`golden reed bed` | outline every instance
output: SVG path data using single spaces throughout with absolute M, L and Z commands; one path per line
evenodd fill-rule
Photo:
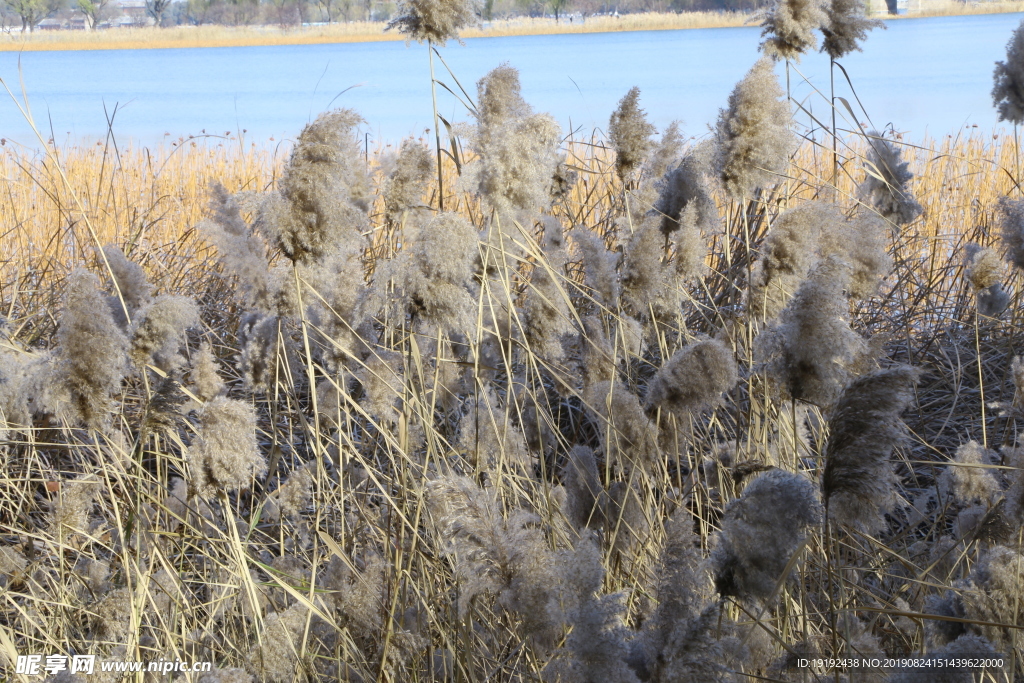
M 231 192 L 271 190 L 287 158 L 288 149 L 227 140 L 217 143 L 186 140 L 179 146 L 113 148 L 102 145 L 59 147 L 52 156 L 7 146 L 0 148 L 0 173 L 6 189 L 0 196 L 0 223 L 8 227 L 0 236 L 0 253 L 9 255 L 0 284 L 0 301 L 40 296 L 39 304 L 49 301 L 50 289 L 77 265 L 95 257 L 95 242 L 130 244 L 158 286 L 205 280 L 208 249 L 194 229 L 207 213 L 209 184 L 218 180 Z M 915 176 L 914 193 L 926 211 L 925 219 L 916 225 L 921 247 L 939 257 L 990 225 L 998 197 L 1012 193 L 1016 149 L 1012 138 L 968 128 L 960 135 L 905 146 L 904 153 Z M 618 191 L 608 150 L 581 139 L 569 146 L 573 164 L 588 170 L 573 192 L 579 216 L 597 215 Z M 792 160 L 789 201 L 805 201 L 832 175 L 831 142 L 805 143 Z M 845 204 L 852 204 L 856 185 L 864 178 L 862 143 L 839 148 L 844 159 L 837 185 Z M 32 290 L 13 295 L 10 287 L 24 287 L 30 282 Z M 455 168 L 445 168 L 451 188 Z M 370 151 L 371 166 L 382 150 Z M 62 167 L 69 185 L 65 184 L 55 161 Z M 85 217 L 97 236 L 89 235 Z

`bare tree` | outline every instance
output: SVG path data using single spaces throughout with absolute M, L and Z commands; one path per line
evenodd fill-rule
M 95 29 L 111 0 L 77 0 L 77 8 L 85 16 L 86 24 L 89 29 Z
M 154 20 L 156 25 L 161 26 L 164 14 L 173 0 L 146 0 L 146 11 Z
M 35 25 L 39 20 L 45 16 L 47 9 L 45 0 L 4 0 L 4 4 L 20 17 L 22 24 L 22 30 L 31 32 Z
M 322 17 L 326 19 L 327 23 L 331 24 L 340 14 L 347 19 L 352 0 L 316 0 L 316 4 L 320 10 Z

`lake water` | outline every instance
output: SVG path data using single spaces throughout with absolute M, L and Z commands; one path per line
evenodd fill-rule
M 409 134 L 420 135 L 432 124 L 426 46 L 394 42 L 329 45 L 104 51 L 0 53 L 0 76 L 13 89 L 19 89 L 19 65 L 36 123 L 59 142 L 102 138 L 107 131 L 104 103 L 109 114 L 118 106 L 113 129 L 120 142 L 131 140 L 148 145 L 180 136 L 245 131 L 246 138 L 262 142 L 294 136 L 306 122 L 327 106 L 355 107 L 365 118 L 371 139 L 395 141 Z M 641 104 L 658 127 L 680 118 L 691 136 L 704 133 L 734 85 L 756 59 L 760 28 L 741 28 L 470 39 L 463 47 L 451 42 L 441 53 L 467 90 L 475 96 L 475 81 L 506 60 L 521 71 L 524 95 L 538 110 L 552 112 L 564 125 L 587 131 L 604 126 L 618 99 L 633 85 L 641 87 Z M 1005 45 L 1022 14 L 896 20 L 870 34 L 863 51 L 842 60 L 875 127 L 890 125 L 918 140 L 923 134 L 941 135 L 974 123 L 987 132 L 997 124 L 990 97 L 994 61 L 1005 57 Z M 807 56 L 790 75 L 794 96 L 821 117 L 827 116 L 827 105 L 812 89 L 828 92 L 828 60 L 817 54 Z M 5 96 L 0 102 L 0 136 L 35 145 L 17 107 Z M 439 88 L 440 110 L 448 120 L 466 120 L 465 109 Z M 457 88 L 442 68 L 438 77 Z M 851 96 L 843 82 L 836 93 Z

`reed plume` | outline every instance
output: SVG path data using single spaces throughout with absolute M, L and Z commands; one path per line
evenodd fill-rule
M 876 371 L 855 380 L 844 390 L 829 419 L 829 436 L 825 449 L 825 466 L 821 489 L 830 519 L 842 524 L 871 531 L 884 527 L 884 515 L 892 509 L 897 499 L 895 488 L 897 481 L 889 460 L 892 451 L 905 437 L 905 427 L 900 416 L 913 399 L 918 373 L 915 369 L 906 366 Z
M 131 328 L 130 356 L 138 368 L 145 368 L 147 364 L 152 364 L 169 374 L 177 374 L 185 364 L 185 359 L 179 352 L 184 343 L 187 330 L 199 324 L 199 309 L 190 297 L 165 294 L 157 297 L 138 311 Z
M 409 40 L 420 42 L 426 41 L 442 46 L 446 45 L 448 40 L 459 40 L 459 30 L 474 22 L 479 10 L 478 3 L 473 0 L 401 0 L 396 11 L 397 16 L 387 24 L 386 30 L 395 29 L 408 36 Z
M 266 245 L 244 219 L 238 201 L 219 183 L 213 183 L 210 188 L 210 218 L 201 225 L 204 235 L 217 249 L 220 262 L 226 275 L 235 277 L 245 296 L 246 303 L 265 312 L 271 312 L 275 286 L 270 274 L 270 268 Z
M 857 301 L 877 294 L 882 279 L 892 271 L 893 261 L 889 253 L 890 231 L 886 223 L 873 213 L 858 211 L 849 220 L 828 221 L 823 225 L 822 250 L 823 255 L 837 255 L 852 267 L 848 289 L 849 296 Z
M 761 246 L 761 257 L 755 266 L 750 293 L 749 309 L 760 319 L 771 320 L 781 312 L 818 259 L 818 247 L 823 227 L 842 219 L 836 206 L 820 202 L 810 202 L 785 211 L 774 221 Z
M 1007 260 L 1019 269 L 1024 269 L 1024 200 L 1012 200 L 1005 196 L 1000 198 L 997 207 L 997 214 L 1001 240 Z
M 868 353 L 867 343 L 849 326 L 849 305 L 844 292 L 849 282 L 850 268 L 833 256 L 821 261 L 801 285 L 774 325 L 761 333 L 755 341 L 755 353 L 765 363 L 769 374 L 779 380 L 789 398 L 828 408 L 833 403 L 857 367 L 863 363 Z
M 367 224 L 366 213 L 372 198 L 369 182 L 355 137 L 355 128 L 364 121 L 355 111 L 347 109 L 339 109 L 320 114 L 314 122 L 305 127 L 299 137 L 280 181 L 280 194 L 270 196 L 261 206 L 257 225 L 281 250 L 291 261 L 306 263 L 316 260 L 333 250 L 337 244 L 359 239 Z
M 639 107 L 640 88 L 634 86 L 620 100 L 609 121 L 609 139 L 616 153 L 615 169 L 620 180 L 625 183 L 635 169 L 640 167 L 653 145 L 651 137 L 656 131 L 655 127 L 648 122 L 644 110 Z
M 958 499 L 967 504 L 978 501 L 984 504 L 992 502 L 1001 492 L 1000 484 L 986 466 L 994 464 L 996 454 L 972 440 L 958 448 L 955 455 L 954 462 L 961 466 L 951 465 L 948 469 L 951 487 Z
M 682 227 L 673 234 L 676 249 L 671 261 L 665 252 L 665 237 L 661 231 L 661 221 L 654 215 L 649 215 L 625 244 L 620 277 L 622 303 L 627 312 L 641 319 L 669 319 L 679 314 L 683 297 L 682 286 L 704 273 L 707 248 L 695 224 L 695 207 L 683 211 Z
M 822 27 L 827 19 L 821 0 L 777 0 L 769 9 L 763 24 L 762 35 L 764 39 L 760 46 L 765 55 L 778 59 L 793 60 L 799 61 L 800 56 L 818 45 L 814 31 Z
M 860 43 L 866 40 L 868 31 L 878 28 L 886 28 L 882 21 L 867 18 L 864 0 L 830 0 L 824 6 L 825 20 L 821 27 L 823 35 L 822 51 L 829 55 L 832 60 L 837 60 L 853 52 L 862 50 Z
M 599 680 L 611 683 L 641 683 L 627 663 L 629 652 L 627 640 L 628 632 L 623 623 L 622 615 L 625 610 L 621 594 L 599 595 L 604 576 L 600 550 L 591 538 L 584 538 L 565 560 L 564 576 L 566 599 L 572 606 L 567 610 L 566 619 L 573 625 L 563 647 L 544 671 L 544 680 L 571 683 L 588 683 Z
M 506 518 L 491 495 L 466 477 L 448 477 L 431 481 L 427 487 L 427 502 L 438 535 L 447 554 L 453 556 L 460 580 L 459 611 L 464 615 L 473 597 L 486 593 L 494 594 L 501 606 L 515 613 L 522 619 L 525 632 L 543 643 L 551 643 L 563 621 L 557 598 L 558 575 L 556 563 L 532 514 L 516 509 Z
M 266 472 L 266 464 L 256 440 L 256 416 L 252 407 L 240 401 L 223 397 L 216 397 L 208 402 L 199 413 L 199 424 L 194 438 L 185 455 L 191 477 L 189 481 L 190 489 L 197 495 L 214 498 L 220 493 L 246 487 L 254 477 Z
M 715 229 L 719 221 L 718 211 L 712 195 L 712 188 L 709 178 L 713 172 L 714 157 L 716 153 L 713 141 L 706 140 L 692 150 L 673 168 L 664 177 L 660 182 L 660 194 L 654 209 L 661 215 L 661 231 L 667 235 L 671 234 L 680 228 L 680 219 L 684 211 L 692 207 L 696 216 L 695 224 L 698 229 L 705 232 Z
M 152 286 L 141 266 L 128 259 L 121 249 L 113 245 L 105 245 L 103 249 L 104 256 L 128 313 L 132 315 L 151 299 Z M 124 312 L 121 308 L 121 304 L 115 296 L 110 305 L 116 317 L 123 317 Z
M 459 423 L 459 444 L 467 455 L 471 464 L 480 469 L 492 469 L 502 462 L 513 468 L 528 470 L 530 463 L 530 453 L 523 435 L 511 421 L 508 410 L 502 408 L 490 385 L 485 385 L 474 402 L 470 401 L 468 410 Z
M 440 212 L 418 230 L 409 230 L 411 237 L 404 250 L 394 259 L 378 263 L 369 297 L 361 305 L 369 314 L 385 309 L 392 325 L 400 326 L 407 320 L 424 324 L 430 329 L 469 331 L 476 323 L 476 303 L 471 293 L 475 266 L 479 258 L 477 231 L 470 222 L 458 214 Z
M 565 337 L 575 332 L 569 299 L 563 286 L 565 265 L 570 258 L 565 248 L 561 223 L 555 217 L 545 217 L 546 228 L 542 243 L 543 258 L 535 264 L 531 276 L 523 312 L 524 336 L 531 350 L 541 358 L 550 361 L 561 360 L 565 355 L 563 341 Z
M 429 149 L 418 141 L 410 138 L 402 141 L 397 155 L 384 161 L 386 171 L 379 190 L 385 205 L 385 220 L 388 224 L 397 226 L 405 213 L 423 206 L 423 199 L 434 172 L 433 156 Z
M 58 343 L 58 360 L 54 369 L 53 380 L 66 386 L 70 393 L 69 413 L 93 429 L 103 429 L 114 406 L 110 396 L 119 389 L 126 372 L 128 340 L 116 323 L 109 307 L 100 292 L 98 277 L 78 268 L 69 279 L 65 308 L 57 335 Z
M 726 507 L 717 546 L 712 554 L 716 590 L 724 597 L 734 597 L 742 600 L 763 601 L 770 597 L 779 583 L 787 578 L 782 575 L 793 554 L 802 548 L 808 527 L 820 521 L 821 512 L 814 485 L 804 476 L 773 468 L 749 483 L 741 496 Z
M 1002 277 L 1002 263 L 998 255 L 994 250 L 972 243 L 965 248 L 965 275 L 972 286 L 978 291 L 987 289 L 999 283 Z
M 909 162 L 903 161 L 901 149 L 892 141 L 884 138 L 878 131 L 871 131 L 866 134 L 871 147 L 868 153 L 865 178 L 858 189 L 859 195 L 878 212 L 880 216 L 898 226 L 907 225 L 923 213 L 923 209 L 913 196 L 906 184 L 913 178 L 913 173 L 908 170 Z
M 621 289 L 616 268 L 618 257 L 607 249 L 603 238 L 594 232 L 584 228 L 577 228 L 569 233 L 573 242 L 581 253 L 584 272 L 584 283 L 598 304 L 613 310 L 617 307 Z
M 589 447 L 576 445 L 568 454 L 565 463 L 561 469 L 561 479 L 566 490 L 566 515 L 578 530 L 588 527 L 597 528 L 604 527 L 608 504 L 608 497 L 602 485 L 594 452 Z
M 638 465 L 644 467 L 656 465 L 658 457 L 655 439 L 657 431 L 653 422 L 645 415 L 638 398 L 618 381 L 599 382 L 586 390 L 585 397 L 588 406 L 598 423 L 604 457 L 629 467 Z
M 738 368 L 732 351 L 721 341 L 710 339 L 693 343 L 676 352 L 658 371 L 648 385 L 645 402 L 648 413 L 659 407 L 681 416 L 699 411 L 717 404 L 721 399 L 722 394 L 732 389 L 738 380 Z
M 993 103 L 997 110 L 1000 121 L 1009 121 L 1017 125 L 1024 121 L 1024 20 L 1012 33 L 1006 48 L 1006 61 L 996 61 L 994 73 L 994 85 L 992 93 Z
M 219 374 L 219 368 L 209 342 L 203 342 L 192 361 L 190 377 L 198 397 L 204 401 L 208 401 L 222 393 L 225 389 L 225 385 Z
M 759 60 L 735 87 L 728 100 L 728 108 L 720 111 L 717 124 L 718 145 L 720 150 L 718 165 L 720 177 L 727 193 L 734 199 L 750 196 L 753 192 L 784 173 L 794 144 L 794 138 L 789 126 L 791 114 L 774 71 L 774 62 L 765 56 Z
M 501 215 L 502 231 L 510 231 L 513 227 L 504 223 L 512 221 L 517 212 L 532 212 L 550 201 L 550 184 L 559 160 L 557 150 L 560 139 L 560 128 L 549 114 L 535 113 L 522 97 L 518 71 L 505 63 L 490 72 L 478 82 L 477 126 L 473 144 L 481 159 L 466 167 L 464 183 L 473 184 L 486 203 Z

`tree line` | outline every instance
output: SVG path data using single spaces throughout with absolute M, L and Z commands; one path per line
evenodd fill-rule
M 136 22 L 163 26 L 219 24 L 224 25 L 268 25 L 295 26 L 303 24 L 360 21 L 389 21 L 398 6 L 394 0 L 145 0 L 145 15 L 137 11 L 133 16 Z M 723 11 L 746 11 L 760 9 L 764 0 L 484 0 L 480 8 L 481 19 L 487 20 L 521 16 L 584 16 L 600 14 L 648 12 Z M 18 30 L 31 31 L 45 18 L 51 17 L 74 23 L 87 29 L 102 28 L 126 13 L 119 0 L 0 0 L 0 20 L 5 31 Z

